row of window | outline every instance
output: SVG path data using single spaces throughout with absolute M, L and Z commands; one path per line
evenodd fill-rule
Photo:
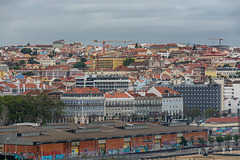
M 181 99 L 168 99 L 164 100 L 163 98 L 163 102 L 181 102 Z
M 113 101 L 109 102 L 106 102 L 107 107 L 109 105 L 133 105 L 134 104 L 133 101 Z
M 90 110 L 104 110 L 104 107 L 102 106 L 84 106 L 83 109 L 83 111 Z M 63 109 L 66 111 L 72 111 L 70 110 L 75 111 L 76 110 L 77 111 L 81 111 L 82 109 L 82 107 L 72 107 L 68 106 Z
M 216 99 L 215 100 L 220 99 L 220 97 L 211 97 L 207 96 L 209 97 L 184 97 L 184 99 L 201 99 L 208 100 L 206 99 L 212 100 Z
M 149 104 L 152 105 L 150 104 L 156 105 L 160 105 L 161 104 L 161 100 L 138 100 L 134 102 L 137 104 Z
M 109 113 L 105 115 L 108 117 L 117 116 L 115 117 L 122 116 L 131 116 L 133 114 L 131 113 Z
M 106 111 L 110 111 L 113 110 L 111 111 L 118 110 L 122 110 L 122 108 L 120 107 L 110 107 L 106 108 Z M 128 107 L 124 108 L 124 112 L 126 110 L 133 110 L 133 107 Z
M 62 97 L 104 97 L 104 95 L 102 94 L 63 94 Z
M 84 111 L 83 116 L 87 117 L 86 116 L 98 115 L 96 116 L 104 116 L 104 112 L 85 112 Z M 81 117 L 82 115 L 82 113 L 81 112 L 77 112 L 75 116 L 75 112 L 66 112 L 65 115 L 68 116 L 75 117 L 73 116 Z
M 66 105 L 69 104 L 74 104 L 72 105 L 77 104 L 82 104 L 87 105 L 85 104 L 89 105 L 87 104 L 92 105 L 90 104 L 103 105 L 104 104 L 104 100 L 62 100 Z

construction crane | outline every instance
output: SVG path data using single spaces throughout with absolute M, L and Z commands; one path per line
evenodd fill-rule
M 209 38 L 209 40 L 218 40 L 219 42 L 219 46 L 221 46 L 221 41 L 223 41 L 223 39 L 221 38 Z
M 126 43 L 129 42 L 135 42 L 133 41 L 127 41 L 113 40 L 107 40 L 109 41 L 101 40 L 102 41 L 96 40 L 92 40 L 97 43 L 98 42 L 102 43 L 103 45 L 103 54 L 106 54 L 105 45 L 106 41 L 107 43 L 116 42 Z M 97 55 L 97 69 L 99 69 L 99 63 L 98 52 Z
M 105 48 L 105 43 L 108 42 L 106 43 L 117 42 L 125 43 L 130 42 L 135 42 L 133 41 L 125 41 L 111 40 L 107 41 L 103 40 L 99 41 L 100 40 L 92 40 L 97 43 L 98 42 L 102 43 L 103 45 L 103 54 L 105 54 L 106 53 Z

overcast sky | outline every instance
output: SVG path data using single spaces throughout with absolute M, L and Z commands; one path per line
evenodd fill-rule
M 155 43 L 159 44 L 166 43 L 213 44 L 218 44 L 218 41 L 209 40 L 209 38 L 223 38 L 223 44 L 233 46 L 240 46 L 240 0 L 139 0 L 0 0 L 0 46 L 6 45 L 27 44 L 51 44 L 54 40 L 65 39 L 66 43 L 77 42 L 81 42 L 85 45 L 94 44 L 92 40 L 129 40 L 141 43 Z M 115 42 L 110 45 L 117 45 Z

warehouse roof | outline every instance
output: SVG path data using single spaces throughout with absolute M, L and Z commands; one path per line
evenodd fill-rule
M 76 141 L 82 141 L 96 139 L 104 139 L 125 137 L 140 136 L 156 134 L 171 134 L 180 133 L 201 131 L 205 131 L 203 128 L 191 126 L 186 126 L 170 127 L 149 123 L 127 123 L 122 121 L 114 120 L 113 121 L 97 122 L 94 124 L 89 124 L 81 125 L 72 123 L 62 124 L 49 124 L 46 126 L 35 127 L 29 126 L 9 126 L 6 128 L 18 128 L 11 133 L 17 133 L 19 139 L 24 139 L 28 141 L 34 142 L 35 144 L 42 143 L 50 143 Z M 0 136 L 1 134 L 1 128 L 5 128 L 0 126 Z

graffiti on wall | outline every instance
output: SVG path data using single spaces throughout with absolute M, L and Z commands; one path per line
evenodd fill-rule
M 226 134 L 237 133 L 238 132 L 238 128 L 236 127 L 232 127 L 234 128 L 220 128 L 214 129 L 212 130 L 212 134 Z
M 167 141 L 162 143 L 162 149 L 169 149 L 176 148 L 178 146 L 176 141 L 175 140 L 171 140 L 170 142 Z
M 23 159 L 31 159 L 36 157 L 35 153 L 30 152 L 24 153 L 19 152 L 19 153 L 12 154 L 12 156 L 15 156 L 15 159 L 20 159 L 18 160 Z
M 41 160 L 50 160 L 57 159 L 61 159 L 65 158 L 65 155 L 63 154 L 57 154 L 59 155 L 54 155 L 42 156 Z
M 89 151 L 88 149 L 84 149 L 84 150 L 85 151 L 80 153 L 80 157 L 92 157 L 96 155 L 98 153 L 95 151 Z
M 72 157 L 77 157 L 78 155 L 78 146 L 74 146 L 73 148 L 72 146 L 71 153 Z
M 128 145 L 126 148 L 114 149 L 109 149 L 107 150 L 107 154 L 123 154 L 130 153 L 130 148 Z

